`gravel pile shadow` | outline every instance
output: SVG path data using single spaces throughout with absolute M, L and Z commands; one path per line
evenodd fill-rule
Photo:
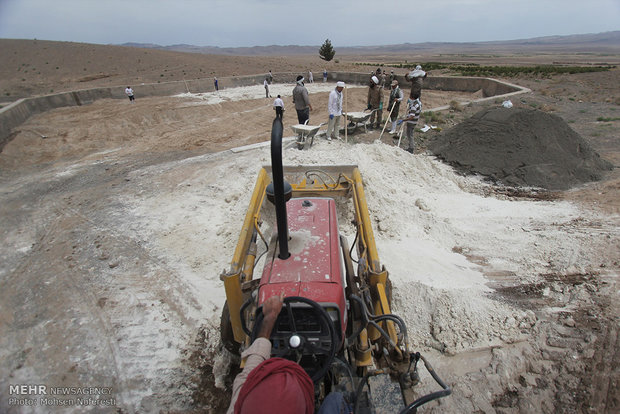
M 457 169 L 466 173 L 484 175 L 497 182 L 512 186 L 538 187 L 552 190 L 565 190 L 583 183 L 600 180 L 603 176 L 604 172 L 613 168 L 612 164 L 602 159 L 583 138 L 569 127 L 560 117 L 536 110 L 500 107 L 482 110 L 470 118 L 443 133 L 427 145 L 428 149 L 434 154 Z

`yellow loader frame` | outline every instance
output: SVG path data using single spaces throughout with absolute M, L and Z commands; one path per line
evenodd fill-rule
M 387 270 L 380 263 L 367 205 L 361 173 L 356 165 L 345 165 L 341 166 L 284 166 L 284 177 L 291 182 L 292 197 L 309 197 L 352 198 L 358 235 L 357 243 L 358 263 L 357 275 L 353 275 L 353 267 L 345 240 L 341 237 L 349 285 L 354 281 L 358 289 L 369 289 L 372 298 L 374 314 L 378 316 L 391 313 Z M 232 333 L 235 342 L 244 343 L 249 339 L 243 329 L 240 314 L 243 303 L 249 297 L 246 293 L 252 284 L 256 254 L 256 243 L 251 241 L 255 232 L 265 241 L 264 237 L 260 231 L 261 213 L 266 197 L 266 189 L 271 180 L 271 167 L 267 166 L 260 169 L 230 266 L 230 270 L 220 276 L 224 283 Z M 381 334 L 373 325 L 363 328 L 357 338 L 356 351 L 356 363 L 358 367 L 366 367 L 372 364 L 371 355 L 372 345 L 381 339 Z M 384 321 L 380 324 L 388 334 L 394 344 L 398 343 L 396 330 L 392 321 Z M 392 345 L 390 351 L 402 358 L 402 350 Z

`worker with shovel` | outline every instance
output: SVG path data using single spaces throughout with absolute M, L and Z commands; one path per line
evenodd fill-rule
M 381 128 L 382 121 L 383 103 L 383 91 L 379 80 L 377 76 L 373 76 L 370 83 L 368 92 L 367 105 L 367 110 L 372 110 L 369 120 L 369 129 L 373 129 L 373 125 L 376 117 L 376 127 L 377 129 Z
M 400 103 L 403 99 L 404 95 L 401 89 L 399 88 L 397 80 L 393 80 L 391 86 L 391 90 L 389 100 L 390 116 L 390 120 L 392 121 L 391 130 L 388 132 L 393 135 L 396 131 L 396 123 L 398 116 Z

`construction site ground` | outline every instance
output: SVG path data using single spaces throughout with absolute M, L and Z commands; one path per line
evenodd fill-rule
M 270 162 L 268 148 L 235 149 L 269 140 L 274 103 L 259 86 L 213 104 L 198 96 L 121 100 L 102 100 L 79 107 L 56 109 L 33 117 L 19 127 L 0 155 L 0 412 L 224 412 L 228 402 L 233 361 L 219 346 L 219 320 L 225 292 L 218 275 L 228 267 L 258 168 Z M 420 146 L 415 156 L 398 149 L 390 136 L 359 128 L 344 140 L 328 142 L 319 136 L 310 150 L 286 149 L 284 164 L 359 164 L 363 176 L 381 258 L 394 280 L 394 311 L 406 319 L 413 348 L 425 354 L 453 389 L 453 395 L 425 408 L 425 412 L 546 413 L 619 412 L 620 364 L 618 275 L 620 270 L 620 208 L 619 71 L 509 80 L 533 91 L 511 99 L 514 105 L 558 114 L 616 167 L 601 181 L 563 192 L 517 191 L 458 174 L 425 152 L 426 144 L 438 130 L 416 133 Z M 109 394 L 97 396 L 101 403 L 76 403 L 76 395 L 15 395 L 8 392 L 14 384 L 42 384 L 49 387 L 108 388 Z M 472 105 L 458 105 L 422 122 L 448 129 L 485 107 L 501 105 L 501 100 Z M 476 94 L 424 91 L 422 101 L 425 109 L 478 98 Z M 327 91 L 317 84 L 312 95 L 311 125 L 327 121 Z M 352 112 L 366 108 L 366 87 L 347 88 L 347 104 Z M 285 136 L 292 136 L 289 126 L 297 122 L 289 93 L 285 98 Z M 420 392 L 432 390 L 430 379 L 424 377 Z

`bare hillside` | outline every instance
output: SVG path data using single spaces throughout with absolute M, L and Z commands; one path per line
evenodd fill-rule
M 0 89 L 1 101 L 11 101 L 19 98 L 40 94 L 46 94 L 69 90 L 106 86 L 131 85 L 189 79 L 255 74 L 270 71 L 277 72 L 306 71 L 311 68 L 317 71 L 325 68 L 333 71 L 337 64 L 333 62 L 326 64 L 318 56 L 284 57 L 247 57 L 197 54 L 128 47 L 52 41 L 0 39 Z M 342 71 L 346 67 L 341 63 L 338 67 Z
M 403 54 L 413 54 L 423 52 L 427 54 L 436 54 L 499 53 L 562 53 L 615 54 L 620 53 L 620 31 L 613 31 L 593 34 L 580 34 L 564 36 L 552 36 L 502 41 L 468 42 L 438 42 L 408 43 L 368 46 L 351 46 L 337 47 L 339 56 L 350 55 Z M 180 44 L 165 46 L 154 44 L 127 43 L 122 46 L 127 46 L 196 53 L 212 54 L 253 56 L 312 55 L 316 53 L 320 46 L 279 45 L 244 47 L 221 47 Z
M 329 71 L 369 71 L 373 68 L 363 64 L 382 65 L 387 70 L 393 69 L 403 75 L 407 70 L 389 65 L 403 63 L 410 64 L 430 62 L 473 63 L 485 65 L 531 65 L 556 63 L 569 64 L 620 64 L 620 43 L 610 44 L 610 39 L 618 39 L 620 32 L 610 32 L 606 35 L 587 35 L 532 39 L 504 42 L 456 43 L 427 43 L 358 47 L 336 47 L 336 58 L 328 63 L 319 58 L 318 47 L 302 46 L 276 46 L 245 48 L 221 48 L 178 45 L 164 47 L 156 45 L 142 45 L 120 46 L 34 40 L 0 39 L 0 103 L 34 95 L 55 93 L 61 91 L 107 86 L 134 85 L 190 79 L 246 75 L 269 72 L 306 72 L 311 69 L 317 75 L 325 69 Z

